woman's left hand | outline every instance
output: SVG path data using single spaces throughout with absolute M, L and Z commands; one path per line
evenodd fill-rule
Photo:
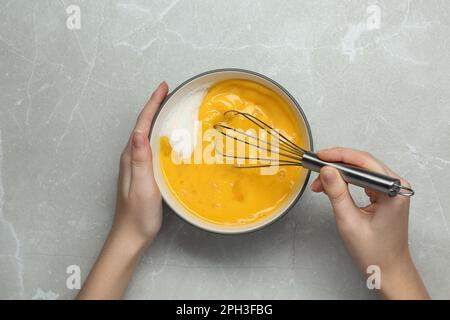
M 153 175 L 152 156 L 148 137 L 152 120 L 161 103 L 167 95 L 168 89 L 167 83 L 163 82 L 159 86 L 153 93 L 151 97 L 141 112 L 127 144 L 121 155 L 116 207 L 115 217 L 113 227 L 114 231 L 126 233 L 128 238 L 133 240 L 145 246 L 151 242 L 159 231 L 162 224 L 162 205 L 161 196 Z

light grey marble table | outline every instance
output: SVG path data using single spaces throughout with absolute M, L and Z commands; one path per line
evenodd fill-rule
M 83 280 L 93 263 L 110 228 L 114 206 L 119 154 L 127 139 L 137 114 L 150 93 L 161 80 L 166 80 L 172 88 L 190 76 L 213 68 L 238 67 L 266 74 L 282 84 L 300 101 L 312 127 L 316 148 L 339 145 L 369 150 L 410 181 L 416 189 L 410 211 L 410 247 L 415 261 L 433 298 L 450 298 L 450 173 L 450 2 L 446 0 L 418 1 L 181 1 L 36 1 L 1 0 L 0 8 L 0 299 L 22 298 L 71 299 L 77 292 L 66 287 L 68 265 L 79 265 Z M 140 264 L 126 298 L 329 298 L 346 299 L 377 298 L 376 293 L 367 289 L 365 279 L 353 265 L 339 237 L 326 198 L 307 191 L 293 210 L 280 221 L 259 232 L 240 236 L 220 236 L 197 230 L 166 209 L 163 230 Z M 358 202 L 364 203 L 363 193 L 356 191 Z M 80 11 L 80 26 L 77 19 L 77 7 Z

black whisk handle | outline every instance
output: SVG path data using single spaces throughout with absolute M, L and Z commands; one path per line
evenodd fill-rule
M 414 191 L 412 189 L 402 185 L 399 179 L 375 172 L 347 164 L 336 162 L 327 162 L 320 159 L 318 157 L 314 152 L 306 152 L 302 158 L 302 166 L 312 171 L 319 172 L 322 167 L 329 166 L 338 169 L 341 175 L 346 182 L 363 188 L 366 188 L 383 193 L 392 197 L 399 195 L 408 196 L 414 195 Z

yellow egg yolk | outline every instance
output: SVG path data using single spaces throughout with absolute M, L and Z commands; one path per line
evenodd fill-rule
M 277 173 L 272 175 L 262 175 L 260 169 L 240 169 L 231 164 L 226 164 L 186 163 L 175 163 L 172 159 L 172 148 L 167 137 L 160 137 L 160 163 L 164 178 L 170 190 L 179 202 L 194 215 L 211 223 L 230 226 L 254 223 L 269 216 L 277 210 L 294 192 L 298 192 L 299 186 L 306 178 L 306 170 L 300 167 L 280 167 Z M 233 117 L 231 121 L 223 116 L 227 110 L 236 110 L 248 113 L 265 122 L 272 127 L 277 129 L 294 143 L 305 148 L 307 141 L 302 137 L 300 124 L 291 106 L 278 94 L 272 90 L 253 81 L 233 79 L 220 82 L 210 87 L 203 100 L 198 113 L 198 120 L 202 122 L 201 132 L 212 128 L 216 124 L 227 120 L 230 127 L 246 130 L 256 127 L 250 122 L 240 117 Z M 202 151 L 208 146 L 209 142 L 198 142 L 191 158 L 196 151 Z M 198 140 L 203 139 L 199 135 Z

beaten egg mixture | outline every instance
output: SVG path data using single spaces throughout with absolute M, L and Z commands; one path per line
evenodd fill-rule
M 160 162 L 163 175 L 169 188 L 178 201 L 194 215 L 211 223 L 230 226 L 254 223 L 271 215 L 294 193 L 298 191 L 299 185 L 304 182 L 306 175 L 306 170 L 300 167 L 279 167 L 278 172 L 272 175 L 262 175 L 260 169 L 239 169 L 230 164 L 193 164 L 196 162 L 178 164 L 172 160 L 172 147 L 167 136 L 160 139 Z M 290 105 L 278 94 L 272 90 L 253 81 L 236 79 L 219 82 L 209 88 L 198 110 L 198 119 L 202 124 L 201 131 L 211 129 L 215 124 L 225 121 L 224 114 L 227 110 L 237 110 L 251 114 L 277 129 L 297 145 L 305 147 L 307 142 L 302 139 L 300 125 Z M 252 123 L 236 116 L 232 121 L 231 127 L 247 130 L 254 127 Z M 209 143 L 197 143 L 195 148 L 205 149 Z M 203 139 L 200 134 L 196 139 Z M 195 150 L 190 157 L 194 157 Z

